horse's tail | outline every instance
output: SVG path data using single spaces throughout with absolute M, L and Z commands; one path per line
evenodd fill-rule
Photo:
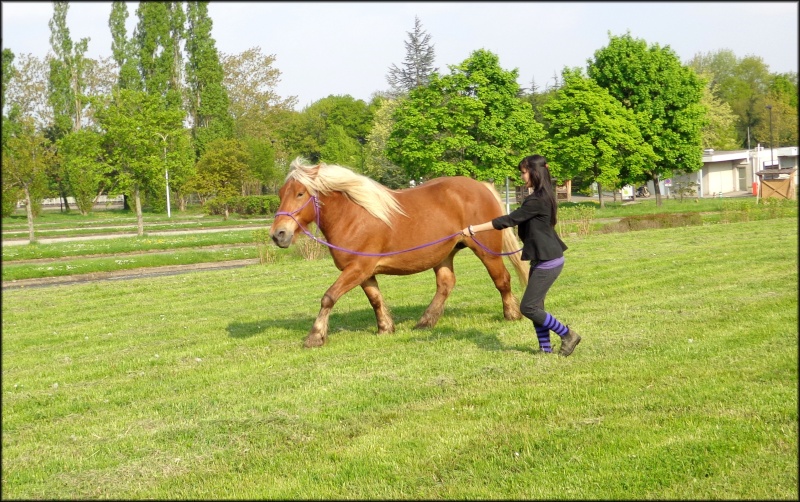
M 506 256 L 513 265 L 519 281 L 523 288 L 527 287 L 530 267 L 530 264 L 522 260 L 520 246 L 519 242 L 514 233 L 511 227 L 502 230 L 502 237 L 503 241 L 502 250 L 505 253 L 519 250 L 520 251 Z M 500 194 L 492 183 L 484 182 L 484 186 L 494 195 L 501 210 L 505 215 L 505 207 Z

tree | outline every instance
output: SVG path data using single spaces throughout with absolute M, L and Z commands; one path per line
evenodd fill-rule
M 127 3 L 120 1 L 114 1 L 112 4 L 112 9 L 109 20 L 109 25 L 112 36 L 112 50 L 113 58 L 117 65 L 119 71 L 117 83 L 120 88 L 124 89 L 141 90 L 141 77 L 138 71 L 138 64 L 133 41 L 127 38 L 126 21 L 129 15 L 127 9 Z
M 50 59 L 49 86 L 48 101 L 53 110 L 53 122 L 47 126 L 47 135 L 56 145 L 60 139 L 71 132 L 79 130 L 82 125 L 83 110 L 87 103 L 85 92 L 85 81 L 86 59 L 84 55 L 88 48 L 88 38 L 81 39 L 77 44 L 73 43 L 66 22 L 66 18 L 69 7 L 69 2 L 54 2 L 54 13 L 49 23 L 51 33 L 50 41 L 55 57 Z M 51 177 L 67 211 L 71 210 L 68 200 L 69 186 L 69 178 L 63 167 L 57 162 L 52 166 Z
M 6 100 L 10 108 L 16 107 L 20 116 L 33 118 L 36 130 L 43 130 L 53 123 L 53 109 L 48 103 L 48 62 L 28 54 L 22 54 L 15 58 L 13 73 L 4 89 Z
M 206 196 L 217 198 L 224 208 L 224 217 L 227 221 L 229 215 L 228 203 L 231 198 L 243 193 L 244 187 L 251 179 L 249 164 L 251 160 L 249 151 L 243 143 L 237 140 L 220 138 L 209 144 L 206 151 L 197 163 L 197 172 L 194 182 L 195 189 Z
M 8 138 L 6 146 L 2 152 L 2 173 L 3 183 L 20 190 L 24 193 L 29 233 L 29 241 L 32 245 L 35 241 L 34 224 L 35 207 L 39 202 L 41 193 L 46 182 L 45 172 L 53 157 L 53 153 L 50 141 L 40 132 L 36 132 L 33 119 L 27 118 L 21 121 L 17 133 Z
M 562 72 L 564 84 L 543 108 L 543 114 L 549 125 L 548 130 L 553 146 L 547 154 L 552 175 L 561 181 L 579 176 L 597 183 L 600 207 L 604 207 L 602 187 L 618 188 L 640 177 L 646 165 L 655 160 L 652 148 L 642 140 L 633 113 L 592 80 L 585 77 L 579 69 L 566 69 Z
M 275 90 L 280 80 L 281 71 L 274 67 L 275 55 L 262 55 L 260 47 L 253 47 L 239 54 L 220 54 L 220 61 L 223 68 L 223 82 L 229 98 L 229 111 L 234 123 L 234 136 L 239 139 L 250 137 L 265 140 L 276 140 L 275 131 L 279 126 L 284 113 L 293 109 L 297 102 L 296 96 L 281 98 Z
M 535 121 L 530 105 L 518 98 L 517 70 L 507 71 L 500 68 L 498 57 L 487 50 L 477 50 L 461 64 L 450 67 L 451 74 L 443 77 L 434 74 L 429 84 L 412 90 L 407 98 L 401 101 L 394 115 L 395 125 L 387 143 L 388 158 L 404 168 L 410 177 L 419 177 L 466 175 L 480 180 L 499 179 L 513 175 L 522 152 L 529 152 L 546 138 L 542 126 Z
M 419 18 L 415 15 L 414 32 L 407 32 L 408 40 L 404 42 L 406 51 L 406 56 L 402 68 L 392 64 L 387 75 L 387 80 L 391 87 L 393 93 L 397 95 L 406 93 L 418 87 L 427 85 L 432 74 L 438 72 L 438 68 L 434 68 L 435 52 L 434 46 L 430 43 L 431 37 L 423 28 Z
M 588 75 L 622 104 L 634 112 L 639 129 L 645 142 L 652 145 L 656 160 L 645 169 L 646 176 L 654 182 L 657 205 L 662 204 L 659 186 L 659 178 L 671 176 L 672 171 L 693 172 L 702 167 L 702 129 L 705 124 L 705 110 L 701 103 L 703 83 L 692 69 L 682 66 L 676 54 L 667 46 L 662 48 L 657 44 L 649 46 L 643 39 L 633 39 L 629 33 L 623 36 L 610 36 L 609 45 L 595 52 L 588 68 Z
M 212 23 L 207 10 L 208 2 L 188 2 L 188 24 L 186 49 L 188 54 L 186 70 L 189 92 L 189 107 L 197 158 L 201 157 L 210 143 L 217 139 L 233 137 L 233 122 L 228 110 L 229 104 L 227 90 L 223 84 L 224 74 L 215 42 L 211 35 Z
M 395 99 L 385 98 L 377 98 L 372 128 L 366 139 L 364 146 L 364 174 L 392 189 L 404 188 L 408 186 L 408 177 L 402 168 L 389 160 L 386 154 L 386 145 L 394 125 L 392 117 L 399 102 Z
M 336 160 L 343 163 L 348 159 L 339 157 L 334 151 L 341 151 L 341 146 L 332 146 L 326 150 L 325 144 L 335 136 L 335 141 L 342 143 L 342 137 L 350 138 L 353 150 L 358 147 L 358 138 L 365 138 L 369 133 L 372 122 L 372 110 L 363 100 L 357 100 L 348 95 L 340 96 L 331 95 L 311 104 L 296 115 L 291 116 L 290 120 L 280 133 L 286 144 L 291 145 L 295 148 L 294 156 L 300 155 L 315 163 L 323 159 L 323 152 L 327 153 L 329 157 L 328 161 Z M 334 126 L 340 126 L 341 130 L 332 131 Z
M 134 197 L 139 237 L 143 235 L 142 193 L 146 190 L 163 193 L 165 189 L 163 170 L 164 161 L 162 143 L 155 138 L 155 132 L 182 130 L 183 111 L 163 108 L 161 98 L 144 92 L 117 88 L 106 106 L 97 111 L 97 117 L 103 133 L 103 147 L 105 148 L 107 161 L 117 182 L 114 192 L 130 194 Z
M 713 89 L 711 87 L 710 78 L 705 78 L 709 82 L 703 89 L 701 103 L 707 111 L 706 120 L 706 124 L 702 130 L 702 146 L 705 149 L 726 150 L 733 150 L 739 147 L 736 128 L 738 118 L 734 114 L 730 106 L 715 96 Z
M 761 143 L 768 144 L 768 135 L 756 134 L 766 130 L 758 127 L 766 122 L 767 117 L 764 111 L 765 100 L 771 79 L 767 66 L 760 57 L 750 56 L 739 59 L 729 48 L 718 51 L 695 55 L 689 64 L 699 75 L 710 76 L 712 89 L 716 97 L 730 106 L 734 114 L 738 119 L 736 124 L 738 144 L 740 148 L 749 148 L 751 144 Z
M 101 144 L 102 139 L 98 132 L 85 128 L 66 135 L 58 141 L 58 150 L 60 163 L 70 182 L 70 192 L 74 197 L 80 213 L 85 216 L 92 210 L 95 200 L 104 192 L 106 179 L 105 175 L 107 170 Z

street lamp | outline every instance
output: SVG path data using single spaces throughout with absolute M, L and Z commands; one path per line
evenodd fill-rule
M 162 139 L 164 143 L 164 166 L 165 170 L 166 190 L 166 201 L 168 218 L 171 218 L 170 195 L 169 182 L 168 169 L 166 160 L 167 148 L 167 140 L 168 134 L 162 134 L 158 132 L 153 133 L 157 135 Z
M 773 147 L 773 143 L 772 120 L 772 105 L 766 105 L 766 107 L 769 111 L 769 124 L 770 140 L 770 144 L 771 162 L 770 167 L 774 167 Z

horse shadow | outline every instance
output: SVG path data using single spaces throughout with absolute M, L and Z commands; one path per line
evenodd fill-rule
M 471 342 L 481 349 L 489 351 L 509 351 L 536 354 L 541 351 L 532 345 L 515 344 L 511 345 L 503 343 L 495 333 L 471 328 L 465 330 L 440 324 L 433 328 L 413 330 L 417 335 L 408 339 L 408 343 L 418 343 L 422 341 L 432 341 L 443 338 L 449 338 Z M 243 322 L 233 321 L 226 328 L 229 338 L 245 339 L 274 332 L 286 331 L 302 333 L 302 340 L 315 320 L 315 315 L 290 318 L 274 318 Z M 351 331 L 376 331 L 374 311 L 370 308 L 363 308 L 340 313 L 330 313 L 329 324 L 332 329 Z M 415 324 L 422 315 L 427 306 L 399 306 L 392 309 L 392 316 L 397 326 L 407 323 Z M 446 309 L 444 316 L 463 317 L 476 314 L 473 309 L 466 310 L 455 307 Z M 498 320 L 503 322 L 502 317 L 498 315 Z M 532 336 L 535 342 L 535 332 Z

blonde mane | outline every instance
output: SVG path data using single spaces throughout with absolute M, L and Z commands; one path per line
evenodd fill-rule
M 317 165 L 308 164 L 302 157 L 297 157 L 291 164 L 286 180 L 293 179 L 302 184 L 316 194 L 328 195 L 332 192 L 341 192 L 353 202 L 362 207 L 375 217 L 390 226 L 390 217 L 395 214 L 406 215 L 390 189 L 367 177 L 356 173 L 345 167 L 321 163 Z

